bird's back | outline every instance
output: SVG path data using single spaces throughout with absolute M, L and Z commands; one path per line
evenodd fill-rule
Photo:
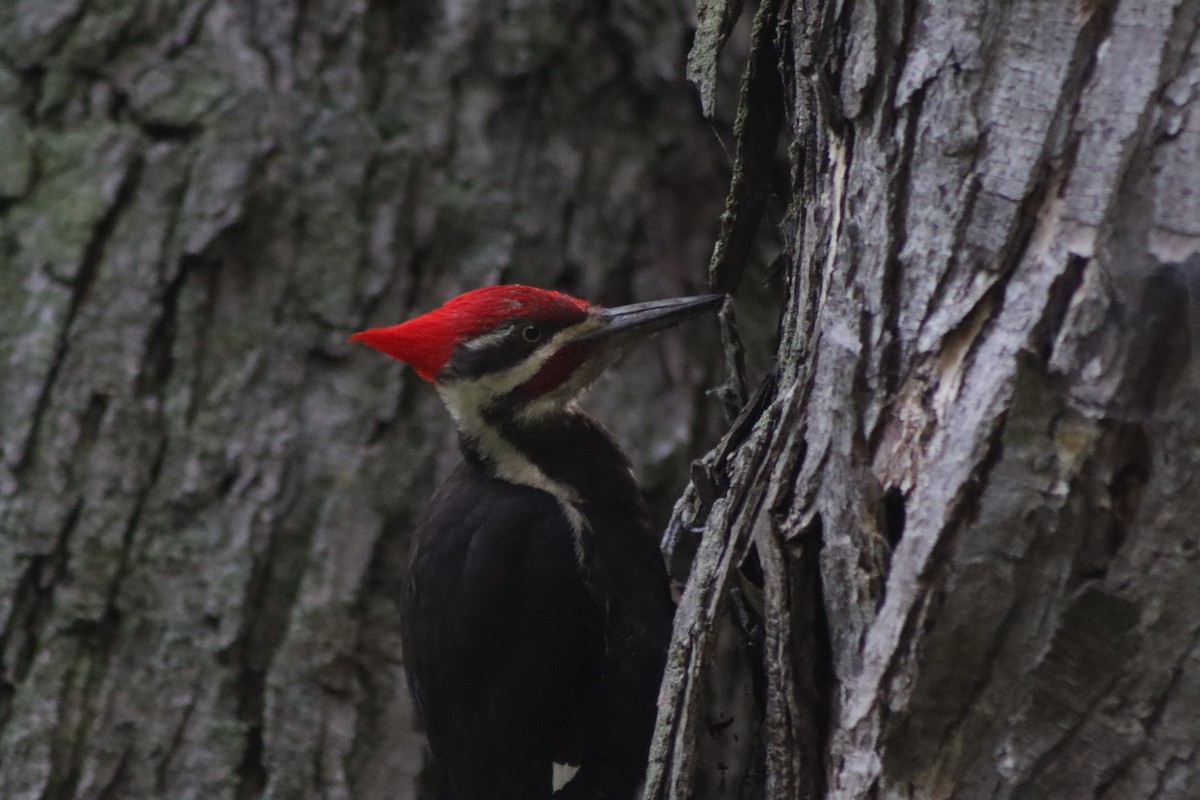
M 432 499 L 417 535 L 404 606 L 404 648 L 410 687 L 426 727 L 431 752 L 430 775 L 436 800 L 525 800 L 550 796 L 552 763 L 580 764 L 580 771 L 561 796 L 631 798 L 644 769 L 673 611 L 665 570 L 626 460 L 597 425 L 583 418 L 562 431 L 564 445 L 539 454 L 537 444 L 525 443 L 555 479 L 580 488 L 580 509 L 587 523 L 581 551 L 574 527 L 553 495 L 492 477 L 486 464 L 470 455 Z M 586 459 L 574 448 L 612 448 L 603 459 Z

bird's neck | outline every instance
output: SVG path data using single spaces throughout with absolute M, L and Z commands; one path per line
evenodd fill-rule
M 628 460 L 604 428 L 575 405 L 571 404 L 529 419 L 500 412 L 482 412 L 467 421 L 457 419 L 462 447 L 467 458 L 477 462 L 497 479 L 538 489 L 555 496 L 576 532 L 583 531 L 591 509 L 623 502 L 640 509 L 644 506 Z

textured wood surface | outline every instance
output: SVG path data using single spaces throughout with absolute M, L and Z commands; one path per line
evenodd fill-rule
M 422 754 L 403 683 L 395 599 L 413 516 L 455 456 L 455 440 L 433 392 L 406 369 L 344 342 L 354 329 L 402 320 L 467 288 L 502 280 L 561 288 L 607 304 L 700 292 L 727 176 L 727 160 L 683 75 L 689 11 L 679 2 L 428 3 L 168 0 L 0 2 L 0 795 L 4 800 L 410 798 Z M 664 520 L 694 450 L 715 438 L 713 413 L 694 410 L 716 370 L 716 336 L 695 328 L 642 350 L 593 393 L 589 406 L 630 450 Z
M 678 624 L 648 797 L 694 797 L 711 769 L 695 757 L 696 743 L 718 719 L 763 717 L 762 741 L 743 779 L 705 797 L 1189 799 L 1200 795 L 1200 506 L 1198 488 L 1200 365 L 1200 2 L 842 2 L 796 1 L 777 16 L 795 196 L 787 229 L 789 297 L 774 380 L 690 487 L 675 529 L 704 525 L 704 538 Z M 762 651 L 766 701 L 711 699 L 704 687 L 747 672 L 717 657 L 723 620 L 740 605 L 731 587 L 761 581 L 764 631 L 743 625 L 748 651 Z

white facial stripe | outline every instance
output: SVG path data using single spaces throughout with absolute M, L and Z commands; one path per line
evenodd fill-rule
M 465 342 L 465 346 L 468 350 L 477 351 L 483 350 L 493 345 L 502 341 L 511 335 L 511 330 L 505 326 L 486 334 L 480 335 Z
M 602 323 L 593 318 L 589 318 L 575 325 L 562 329 L 525 359 L 506 370 L 494 372 L 471 379 L 449 379 L 444 383 L 471 383 L 487 389 L 493 398 L 506 394 L 534 377 L 551 357 L 560 350 L 563 345 L 570 340 L 600 327 Z M 503 340 L 511 334 L 510 330 L 502 329 L 470 340 L 466 345 L 469 350 L 476 351 L 483 350 Z
M 529 486 L 546 492 L 557 500 L 573 531 L 576 556 L 582 561 L 582 533 L 587 522 L 576 506 L 581 500 L 572 488 L 551 478 L 503 436 L 483 417 L 483 410 L 488 403 L 507 394 L 531 379 L 566 342 L 601 325 L 597 320 L 590 318 L 573 326 L 561 330 L 527 359 L 506 370 L 469 379 L 449 379 L 434 384 L 461 432 L 475 442 L 481 455 L 493 464 L 499 477 L 512 483 Z M 563 391 L 554 391 L 542 402 L 533 403 L 546 409 L 552 401 L 555 408 L 560 408 L 571 395 Z M 496 333 L 474 340 L 469 346 L 487 346 L 508 333 Z M 573 376 L 563 386 L 573 385 L 575 381 Z
M 437 383 L 436 387 L 461 430 L 473 436 L 478 426 L 484 424 L 481 413 L 484 406 L 494 399 L 505 395 L 528 381 L 539 372 L 549 358 L 561 349 L 562 345 L 573 338 L 597 328 L 602 323 L 590 318 L 580 323 L 561 330 L 528 358 L 508 369 L 468 379 L 451 378 Z M 491 334 L 472 341 L 471 348 L 482 342 L 504 334 Z

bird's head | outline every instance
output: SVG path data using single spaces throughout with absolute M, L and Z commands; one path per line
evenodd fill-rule
M 559 292 L 518 285 L 503 285 L 472 290 L 419 317 L 394 326 L 374 328 L 354 334 L 349 341 L 364 343 L 409 365 L 436 387 L 461 427 L 492 410 L 498 410 L 517 418 L 532 418 L 566 405 L 636 340 L 720 305 L 724 295 L 677 298 L 606 309 Z

